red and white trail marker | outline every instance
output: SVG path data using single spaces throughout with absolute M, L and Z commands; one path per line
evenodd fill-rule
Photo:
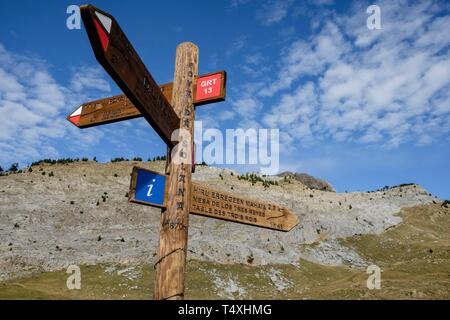
M 95 13 L 100 23 L 96 20 L 94 20 L 94 23 L 100 40 L 102 45 L 103 49 L 106 53 L 108 45 L 109 41 L 109 34 L 111 30 L 111 28 L 112 20 L 108 17 L 104 15 L 97 11 Z
M 81 115 L 83 107 L 84 106 L 81 106 L 71 114 L 69 115 L 68 120 L 74 124 L 74 125 L 78 125 L 78 124 L 80 120 Z

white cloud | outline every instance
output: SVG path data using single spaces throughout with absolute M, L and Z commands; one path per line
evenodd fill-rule
M 109 84 L 102 76 L 99 68 L 82 67 L 80 72 L 73 75 L 70 85 L 66 87 L 56 82 L 49 72 L 45 62 L 34 58 L 10 53 L 0 43 L 0 117 L 2 121 L 0 128 L 0 163 L 6 164 L 14 162 L 28 163 L 39 158 L 59 156 L 58 147 L 62 144 L 72 148 L 86 149 L 86 145 L 96 144 L 102 136 L 101 131 L 93 129 L 88 132 L 81 132 L 66 121 L 65 118 L 72 109 L 91 94 L 99 91 L 110 92 Z
M 221 121 L 225 121 L 233 119 L 235 117 L 235 113 L 229 110 L 225 110 L 221 112 L 220 112 L 218 116 L 219 120 Z
M 245 47 L 248 36 L 246 35 L 241 35 L 236 38 L 233 41 L 226 52 L 225 53 L 226 56 L 230 56 L 241 50 Z
M 349 53 L 350 45 L 344 39 L 342 34 L 336 24 L 332 22 L 327 22 L 319 34 L 307 40 L 297 40 L 281 52 L 281 67 L 277 79 L 261 92 L 261 96 L 272 96 L 276 93 L 282 90 L 290 87 L 292 83 L 302 76 L 309 75 L 318 75 L 331 64 L 339 60 L 344 54 Z
M 262 24 L 269 26 L 282 20 L 287 16 L 289 8 L 292 6 L 293 2 L 292 0 L 286 0 L 280 1 L 274 0 L 270 0 L 262 5 L 262 6 L 258 13 L 258 18 Z
M 254 98 L 249 97 L 247 98 L 243 98 L 232 102 L 234 111 L 243 117 L 247 119 L 251 119 L 257 116 L 259 111 L 262 109 L 262 103 L 258 100 Z
M 280 30 L 279 34 L 283 41 L 285 41 L 289 40 L 296 34 L 296 30 L 295 28 L 291 26 L 292 27 L 287 27 Z
M 235 8 L 236 7 L 240 7 L 238 6 L 244 5 L 250 2 L 252 0 L 231 0 L 231 7 Z
M 329 5 L 334 3 L 334 0 L 312 0 L 311 2 L 316 5 L 320 5 L 318 6 L 325 5 Z
M 25 88 L 18 82 L 16 77 L 8 73 L 0 67 L 0 88 L 4 88 L 2 90 L 2 99 L 15 100 L 20 99 L 25 97 Z
M 250 54 L 245 57 L 245 61 L 247 64 L 254 65 L 260 65 L 264 60 L 264 58 L 261 53 L 253 53 L 255 54 Z
M 441 8 L 442 4 L 437 2 L 402 2 L 383 1 L 379 3 L 382 13 L 382 30 L 369 30 L 366 26 L 367 15 L 363 6 L 357 3 L 350 13 L 328 18 L 309 39 L 295 41 L 282 50 L 279 72 L 275 79 L 258 92 L 261 97 L 273 97 L 279 101 L 265 116 L 263 120 L 266 125 L 278 127 L 294 140 L 306 145 L 326 139 L 364 143 L 378 143 L 387 148 L 396 148 L 405 143 L 415 143 L 419 145 L 431 144 L 450 131 L 446 125 L 450 118 L 450 34 L 443 31 L 450 23 L 450 12 Z
M 109 83 L 104 77 L 105 72 L 99 68 L 94 68 L 85 66 L 80 68 L 73 74 L 71 82 L 70 87 L 73 91 L 80 92 L 84 90 L 93 89 L 107 92 L 111 90 Z

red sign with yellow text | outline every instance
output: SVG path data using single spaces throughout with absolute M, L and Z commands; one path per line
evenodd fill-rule
M 223 101 L 225 98 L 225 94 L 226 74 L 224 70 L 220 72 L 211 74 L 204 75 L 198 78 L 196 84 L 196 89 L 195 104 L 211 103 L 213 101 Z

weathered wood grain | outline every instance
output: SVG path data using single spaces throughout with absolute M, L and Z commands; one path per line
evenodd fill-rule
M 197 183 L 192 183 L 190 213 L 229 221 L 277 230 L 287 232 L 297 225 L 299 221 L 298 217 L 287 207 L 264 201 L 252 199 L 219 190 L 214 190 L 203 184 Z
M 155 265 L 156 269 L 155 290 L 154 298 L 159 300 L 174 299 L 184 299 L 185 284 L 186 262 L 188 235 L 192 167 L 191 154 L 195 115 L 193 101 L 194 83 L 195 77 L 198 73 L 198 48 L 192 43 L 186 42 L 179 45 L 176 50 L 175 69 L 173 85 L 172 105 L 180 120 L 180 139 L 178 143 L 172 150 L 168 170 L 169 174 L 167 209 L 162 211 L 161 218 L 160 238 L 158 260 Z

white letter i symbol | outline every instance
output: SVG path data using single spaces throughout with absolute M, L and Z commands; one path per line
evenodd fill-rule
M 153 188 L 153 184 L 155 181 L 155 179 L 153 179 L 152 181 L 153 183 L 149 185 L 148 184 L 149 189 L 147 195 L 147 197 L 151 197 L 152 196 L 152 192 L 151 194 Z

